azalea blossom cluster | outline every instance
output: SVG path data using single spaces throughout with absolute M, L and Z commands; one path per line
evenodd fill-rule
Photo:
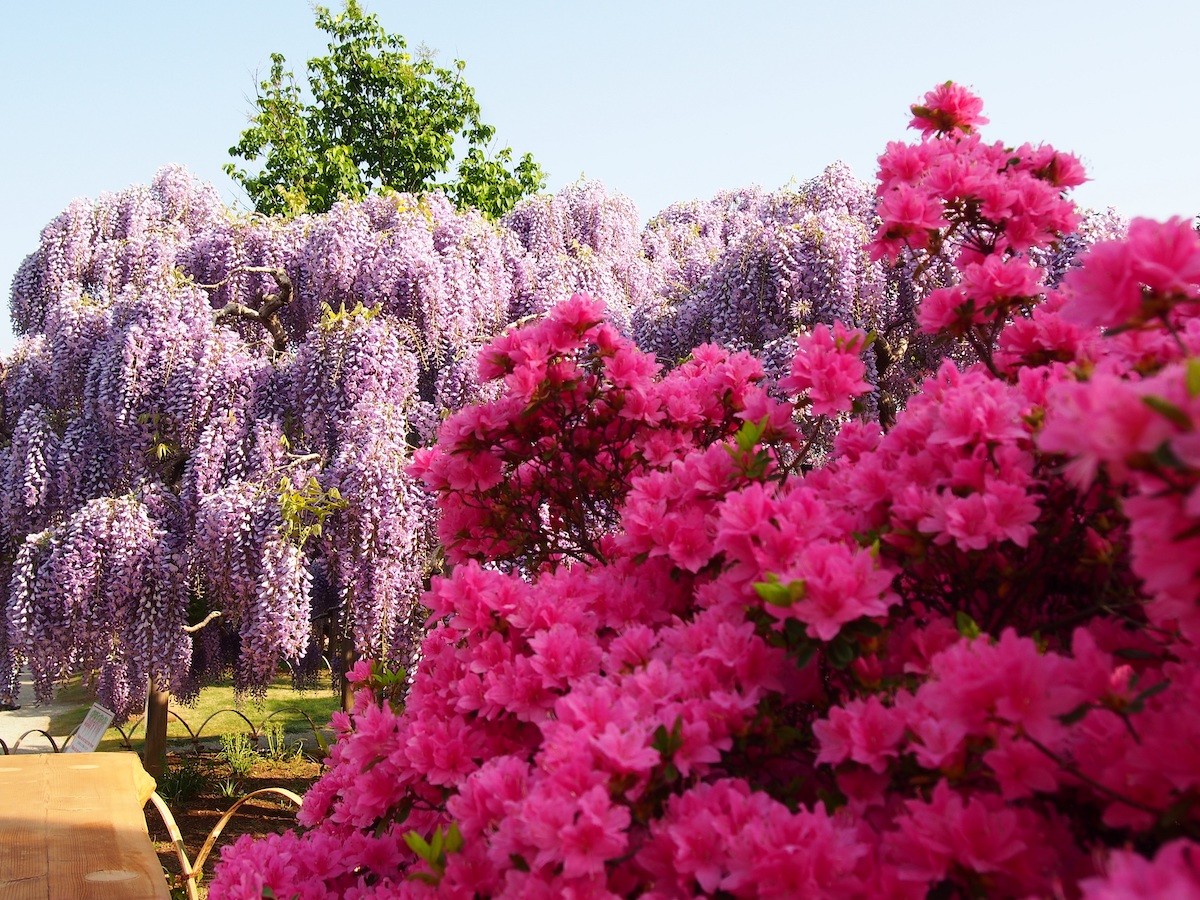
M 1027 310 L 1039 295 L 1047 272 L 1031 262 L 1029 250 L 1045 246 L 1073 231 L 1080 221 L 1073 204 L 1061 202 L 1060 193 L 1085 181 L 1083 167 L 1075 157 L 1046 146 L 1023 145 L 1015 149 L 998 142 L 984 143 L 976 128 L 988 120 L 979 115 L 974 101 L 958 106 L 969 93 L 950 83 L 929 94 L 922 105 L 914 105 L 912 126 L 933 139 L 911 144 L 892 142 L 880 160 L 877 212 L 881 220 L 872 245 L 872 255 L 878 258 L 913 250 L 946 259 L 958 270 L 957 284 L 932 291 L 922 302 L 918 322 L 926 333 L 944 333 L 964 338 L 987 365 L 991 365 L 991 350 L 1000 329 L 1011 314 Z
M 590 559 L 602 554 L 595 541 L 612 530 L 632 478 L 649 467 L 660 468 L 735 431 L 745 414 L 769 410 L 764 393 L 752 383 L 762 374 L 759 362 L 748 354 L 703 347 L 689 361 L 657 379 L 662 368 L 607 321 L 604 307 L 581 294 L 557 305 L 539 322 L 504 334 L 483 350 L 479 360 L 480 377 L 503 381 L 505 392 L 497 401 L 461 409 L 443 424 L 437 446 L 417 453 L 413 470 L 439 498 L 438 536 L 451 564 L 468 560 L 505 561 L 532 572 L 569 559 Z
M 592 537 L 612 528 L 621 490 L 603 487 L 605 477 L 622 486 L 645 460 L 658 461 L 724 433 L 725 425 L 699 424 L 692 399 L 756 356 L 779 397 L 797 332 L 825 333 L 836 323 L 874 333 L 859 361 L 867 390 L 854 407 L 886 423 L 946 349 L 915 331 L 920 275 L 911 259 L 898 267 L 871 259 L 863 244 L 875 225 L 875 197 L 841 164 L 809 182 L 777 192 L 746 190 L 668 209 L 643 229 L 630 201 L 588 181 L 522 203 L 497 226 L 435 194 L 379 196 L 290 219 L 236 215 L 179 167 L 161 170 L 150 185 L 71 204 L 48 228 L 12 283 L 12 318 L 25 339 L 4 367 L 0 444 L 0 590 L 5 624 L 0 633 L 0 699 L 13 693 L 22 659 L 38 665 L 48 630 L 16 615 L 11 566 L 27 537 L 44 532 L 94 544 L 102 536 L 67 530 L 68 521 L 91 502 L 133 497 L 147 504 L 166 557 L 182 551 L 183 584 L 171 622 L 223 614 L 197 635 L 163 635 L 161 656 L 141 661 L 135 677 L 110 674 L 126 664 L 123 620 L 107 618 L 111 659 L 100 666 L 101 683 L 136 683 L 146 670 L 174 672 L 173 690 L 187 694 L 205 674 L 234 663 L 239 685 L 252 690 L 299 647 L 315 663 L 316 631 L 346 635 L 360 651 L 407 657 L 421 637 L 415 602 L 439 554 L 429 496 L 406 468 L 416 447 L 432 445 L 445 415 L 498 394 L 500 382 L 478 377 L 476 354 L 508 322 L 542 314 L 576 290 L 603 297 L 609 325 L 679 372 L 641 412 L 608 404 L 630 359 L 575 361 L 598 378 L 574 409 L 612 421 L 604 458 L 579 465 L 595 497 L 578 510 L 564 493 L 543 509 L 510 487 L 506 517 L 514 532 L 569 509 Z M 837 420 L 821 415 L 798 423 L 809 464 L 828 453 Z M 618 445 L 655 418 L 659 401 L 674 425 L 629 456 Z M 1095 234 L 1082 234 L 1042 264 L 1063 271 Z M 561 441 L 552 423 L 567 407 L 543 414 L 533 431 L 546 449 Z M 836 401 L 837 386 L 800 386 L 815 409 Z M 136 710 L 143 698 L 137 689 L 102 698 L 120 712 Z M 40 686 L 68 673 L 60 666 L 40 673 Z M 724 346 L 726 356 L 696 349 L 708 341 Z M 37 580 L 27 604 L 42 605 Z M 485 519 L 504 506 L 494 495 Z M 529 474 L 545 488 L 554 478 Z
M 966 342 L 976 362 L 942 364 L 886 431 L 866 417 L 842 425 L 826 464 L 810 469 L 804 416 L 839 417 L 867 390 L 867 334 L 841 322 L 800 339 L 778 397 L 762 388 L 761 369 L 715 348 L 696 351 L 698 379 L 675 381 L 604 325 L 601 305 L 580 297 L 481 353 L 482 374 L 502 384 L 499 398 L 452 417 L 415 469 L 437 492 L 454 567 L 424 595 L 430 626 L 410 688 L 380 664 L 360 663 L 355 711 L 340 718 L 329 772 L 304 799 L 302 833 L 239 841 L 223 853 L 210 896 L 383 897 L 919 897 L 945 895 L 1147 897 L 1200 892 L 1199 719 L 1196 715 L 1200 526 L 1200 238 L 1186 221 L 1131 223 L 1128 239 L 1099 242 L 1054 290 L 1029 256 L 1075 222 L 1065 190 L 1081 176 L 1069 157 L 1045 147 L 1000 152 L 979 142 L 980 101 L 958 85 L 942 85 L 913 108 L 920 143 L 890 145 L 881 160 L 880 225 L 870 251 L 948 267 L 957 280 L 920 317 L 938 340 Z M 551 489 L 557 471 L 564 484 L 582 473 L 581 516 L 571 517 Z M 540 491 L 528 507 L 516 502 L 527 483 Z M 715 401 L 707 372 L 726 380 Z

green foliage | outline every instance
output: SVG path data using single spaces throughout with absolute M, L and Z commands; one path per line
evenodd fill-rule
M 429 51 L 408 52 L 404 37 L 387 33 L 373 14 L 367 15 L 356 0 L 349 0 L 340 15 L 318 5 L 315 25 L 330 36 L 327 55 L 308 60 L 309 103 L 281 54 L 273 54 L 269 77 L 260 83 L 252 121 L 230 153 L 232 157 L 261 164 L 256 174 L 229 162 L 224 170 L 244 188 L 259 212 L 270 215 L 324 212 L 340 198 L 360 199 L 373 190 L 388 189 L 414 193 L 435 188 L 445 191 L 460 206 L 473 206 L 492 218 L 505 214 L 520 198 L 544 187 L 544 173 L 528 153 L 514 164 L 511 148 L 489 152 L 496 129 L 482 122 L 473 89 L 461 78 L 465 63 L 457 59 L 452 69 L 438 67 Z M 465 150 L 452 176 L 456 150 Z
M 221 754 L 234 776 L 238 778 L 246 778 L 260 759 L 257 752 L 246 733 L 223 733 L 220 738 L 221 746 Z
M 178 447 L 166 436 L 167 428 L 160 413 L 144 413 L 138 416 L 138 424 L 149 425 L 154 429 L 151 438 L 151 444 L 147 452 L 159 463 L 178 452 Z
M 403 708 L 409 685 L 409 673 L 406 668 L 395 663 L 372 659 L 369 677 L 359 685 L 359 689 L 369 689 L 377 699 L 386 703 L 397 711 Z M 422 620 L 428 617 L 428 611 L 421 607 L 416 616 Z
M 158 782 L 156 789 L 159 795 L 169 803 L 193 799 L 202 793 L 208 782 L 208 777 L 202 769 L 192 763 L 187 763 L 167 770 Z
M 411 878 L 433 885 L 438 885 L 445 870 L 448 854 L 459 852 L 463 845 L 463 838 L 456 823 L 451 823 L 448 829 L 444 832 L 441 826 L 437 827 L 428 841 L 415 830 L 404 833 L 404 839 L 409 848 L 428 865 L 430 872 L 419 872 L 412 874 Z
M 1186 380 L 1186 387 L 1189 398 L 1196 399 L 1200 394 L 1200 358 L 1193 357 L 1187 360 L 1185 374 Z
M 960 610 L 955 612 L 955 625 L 960 635 L 968 639 L 972 640 L 979 637 L 982 633 L 980 628 L 976 621 L 965 611 Z
M 766 603 L 783 608 L 787 608 L 804 599 L 806 592 L 806 583 L 802 578 L 783 583 L 775 575 L 768 573 L 765 581 L 753 583 L 753 587 L 758 597 Z
M 218 716 L 232 708 L 243 709 L 255 720 L 273 716 L 269 722 L 282 722 L 286 733 L 293 737 L 313 734 L 321 753 L 328 749 L 326 738 L 319 731 L 313 732 L 310 722 L 320 725 L 328 723 L 333 712 L 340 708 L 340 694 L 326 689 L 299 692 L 294 688 L 291 675 L 278 676 L 265 695 L 249 706 L 233 686 L 232 677 L 226 677 L 216 684 L 208 686 L 189 702 L 172 697 L 172 705 L 175 715 L 182 716 L 194 729 L 209 720 L 202 732 L 204 740 L 213 740 L 240 721 L 234 715 Z M 82 722 L 96 696 L 76 675 L 56 691 L 54 712 L 51 716 L 48 730 L 55 735 L 68 735 Z M 191 740 L 191 731 L 173 716 L 168 721 L 168 741 Z M 98 748 L 102 751 L 117 751 L 125 748 L 117 728 L 111 727 Z M 132 748 L 139 751 L 143 724 L 140 719 L 126 729 L 134 739 Z
M 321 537 L 325 520 L 334 513 L 346 508 L 347 504 L 336 487 L 332 487 L 327 491 L 323 490 L 315 477 L 310 477 L 302 488 L 297 488 L 286 476 L 281 479 L 279 486 L 279 499 L 282 523 L 281 527 L 285 538 L 295 541 L 301 549 L 309 537 Z
M 760 443 L 769 422 L 769 417 L 765 417 L 758 422 L 750 421 L 745 422 L 734 436 L 736 447 L 726 446 L 726 450 L 745 477 L 758 480 L 764 477 L 771 462 L 771 455 Z
M 288 741 L 283 723 L 278 721 L 270 721 L 263 726 L 262 735 L 266 744 L 265 755 L 268 759 L 279 761 L 299 760 L 303 758 L 304 752 L 303 742 L 297 741 Z
M 217 783 L 217 789 L 221 796 L 227 799 L 233 799 L 241 796 L 243 790 L 240 782 L 232 778 L 227 778 Z
M 342 307 L 335 309 L 325 302 L 321 304 L 322 314 L 318 326 L 322 332 L 327 333 L 343 327 L 355 320 L 360 320 L 364 323 L 370 321 L 379 315 L 382 307 L 376 306 L 367 307 L 359 301 L 353 308 Z

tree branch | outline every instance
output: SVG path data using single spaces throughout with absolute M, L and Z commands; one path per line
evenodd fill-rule
M 240 266 L 231 270 L 226 278 L 214 284 L 202 284 L 197 286 L 213 291 L 226 283 L 236 273 L 258 273 L 272 275 L 279 289 L 278 293 L 266 295 L 258 308 L 231 301 L 214 312 L 214 324 L 219 324 L 228 319 L 245 319 L 261 325 L 272 335 L 274 352 L 281 353 L 286 349 L 287 337 L 277 314 L 279 310 L 292 300 L 294 292 L 293 282 L 283 268 L 261 266 Z
M 183 627 L 184 632 L 191 634 L 198 632 L 213 621 L 222 616 L 221 612 L 219 610 L 210 612 L 202 621 L 197 624 Z

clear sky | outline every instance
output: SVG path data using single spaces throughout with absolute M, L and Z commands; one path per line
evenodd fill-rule
M 363 0 L 388 29 L 435 50 L 444 64 L 461 57 L 486 120 L 497 127 L 499 144 L 532 152 L 549 174 L 551 191 L 584 176 L 631 196 L 646 219 L 668 204 L 756 183 L 770 189 L 810 177 L 838 158 L 868 179 L 887 140 L 906 138 L 907 107 L 936 83 L 950 79 L 974 86 L 985 100 L 986 136 L 1012 143 L 1044 141 L 1081 155 L 1093 180 L 1075 194 L 1081 204 L 1158 217 L 1200 214 L 1200 4 L 1190 0 L 986 3 L 867 0 L 567 2 Z M 282 52 L 297 73 L 325 47 L 306 0 L 130 0 L 0 1 L 0 271 L 5 293 L 22 258 L 36 247 L 40 229 L 72 200 L 148 181 L 163 164 L 180 163 L 216 185 L 229 204 L 246 202 L 220 168 L 247 121 L 255 88 L 273 52 Z M 13 346 L 4 305 L 0 351 Z

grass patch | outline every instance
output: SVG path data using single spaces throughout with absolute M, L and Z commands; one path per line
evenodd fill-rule
M 53 702 L 57 705 L 70 706 L 71 708 L 50 717 L 48 731 L 55 735 L 67 735 L 82 723 L 91 704 L 95 702 L 94 693 L 84 686 L 81 679 L 77 676 L 67 682 L 55 687 Z
M 194 705 L 186 706 L 172 699 L 168 721 L 168 741 L 190 741 L 189 731 L 175 716 L 182 718 L 204 743 L 218 744 L 223 734 L 249 733 L 252 729 L 242 717 L 246 718 L 261 735 L 266 720 L 281 723 L 286 735 L 311 739 L 312 733 L 309 723 L 301 713 L 307 714 L 319 729 L 327 725 L 333 712 L 339 708 L 341 695 L 327 688 L 315 688 L 301 692 L 294 689 L 289 675 L 281 674 L 267 690 L 265 697 L 257 699 L 243 698 L 238 702 L 230 678 L 203 689 Z M 67 735 L 82 722 L 95 698 L 76 677 L 56 691 L 55 704 L 72 704 L 72 708 L 51 717 L 49 731 L 56 735 Z M 121 734 L 114 728 L 109 728 L 98 749 L 105 751 L 123 749 Z M 139 723 L 133 732 L 132 745 L 138 750 L 144 739 L 144 723 Z M 128 733 L 136 718 L 125 726 Z

